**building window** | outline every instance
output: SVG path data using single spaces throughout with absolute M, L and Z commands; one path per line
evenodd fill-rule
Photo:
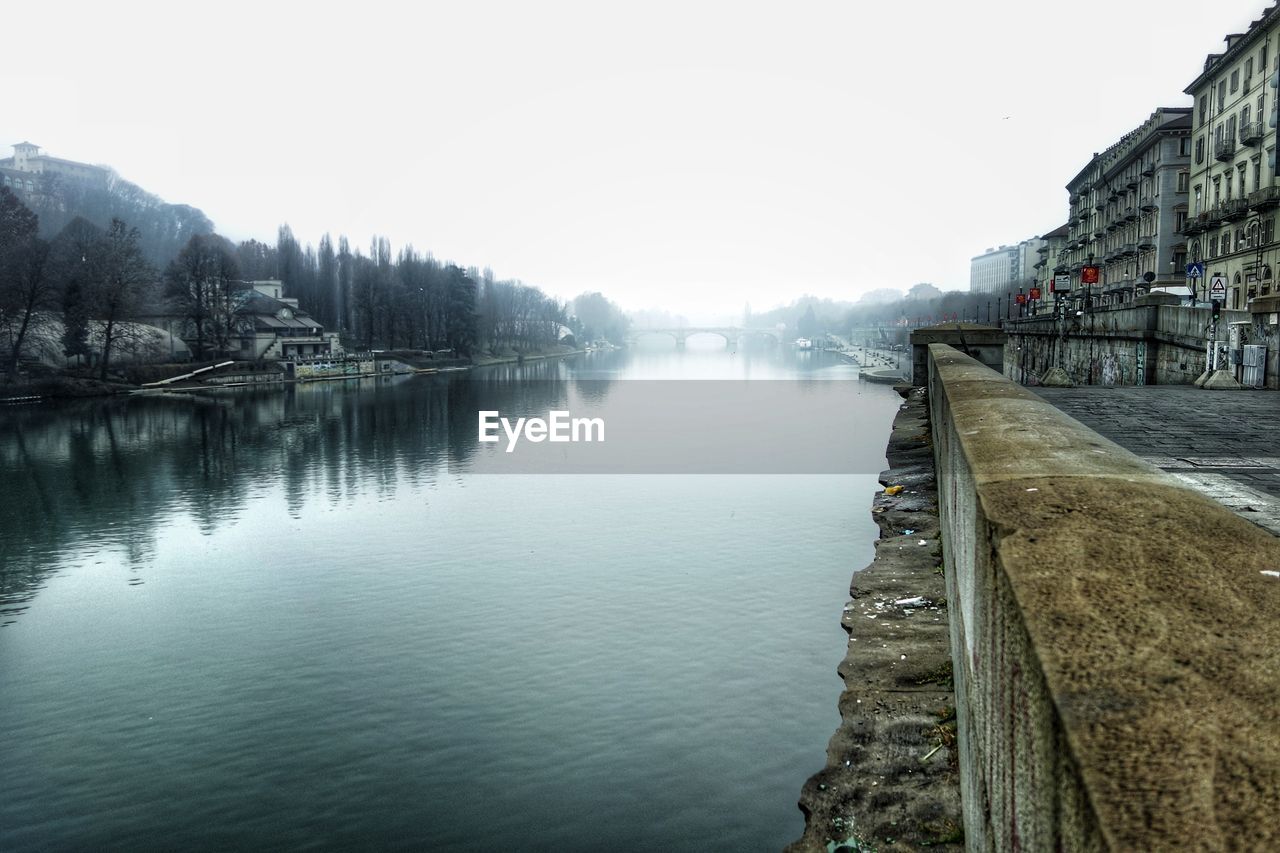
M 1202 203 L 1202 193 L 1203 189 L 1201 185 L 1197 185 L 1194 189 L 1194 206 L 1192 211 L 1193 215 L 1198 215 L 1203 212 Z
M 1232 71 L 1230 78 L 1230 92 L 1234 94 L 1239 89 L 1239 70 L 1237 69 Z
M 1245 63 L 1245 67 L 1243 85 L 1243 94 L 1249 94 L 1251 83 L 1251 78 L 1253 74 L 1253 58 L 1248 58 Z
M 1195 162 L 1198 164 L 1203 163 L 1204 159 L 1205 140 L 1203 136 L 1196 140 L 1195 147 Z
M 1255 191 L 1262 188 L 1261 169 L 1261 158 L 1253 158 L 1253 183 Z
M 1275 220 L 1274 217 L 1263 221 L 1263 225 L 1262 240 L 1264 245 L 1272 243 L 1274 239 L 1274 232 Z
M 1248 124 L 1250 119 L 1250 107 L 1247 103 L 1241 110 L 1240 119 L 1240 123 L 1242 127 Z
M 1238 165 L 1239 190 L 1241 198 L 1244 198 L 1246 194 L 1246 164 L 1242 163 Z
M 1217 111 L 1219 114 L 1224 110 L 1227 93 L 1226 89 L 1227 85 L 1227 81 L 1225 79 L 1219 82 L 1218 95 Z
M 1209 252 L 1208 257 L 1212 259 L 1216 258 L 1218 254 L 1218 238 L 1216 234 L 1210 236 L 1209 241 Z
M 1181 193 L 1185 193 L 1188 191 L 1189 183 L 1189 172 L 1185 171 L 1180 171 L 1177 175 L 1176 192 Z

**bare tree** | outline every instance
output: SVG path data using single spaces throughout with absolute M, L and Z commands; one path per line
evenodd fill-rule
M 45 269 L 49 245 L 37 236 L 38 218 L 8 188 L 0 188 L 0 324 L 8 333 L 8 374 L 11 379 L 16 373 L 23 349 L 38 313 L 49 306 L 52 295 Z
M 106 379 L 113 351 L 119 344 L 136 336 L 137 327 L 127 323 L 137 312 L 147 287 L 155 278 L 154 270 L 147 261 L 140 245 L 141 236 L 138 229 L 129 227 L 120 219 L 113 219 L 104 239 L 102 258 L 102 274 L 90 299 L 91 311 L 98 326 L 101 346 L 100 377 Z
M 193 356 L 198 360 L 205 358 L 208 343 L 216 350 L 226 350 L 235 325 L 235 306 L 232 292 L 238 273 L 233 250 L 228 241 L 216 235 L 194 235 L 165 272 L 166 293 L 187 321 L 189 337 L 194 338 Z

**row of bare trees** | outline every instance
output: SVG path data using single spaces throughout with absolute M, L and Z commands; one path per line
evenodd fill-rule
M 105 378 L 115 354 L 137 331 L 128 321 L 137 315 L 155 281 L 155 272 L 143 254 L 140 231 L 115 218 L 104 231 L 81 218 L 72 219 L 51 241 L 40 238 L 38 217 L 6 188 L 0 188 L 0 335 L 4 335 L 4 367 L 7 378 L 14 377 L 25 351 L 37 342 L 46 345 L 56 343 L 47 339 L 55 336 L 67 358 L 97 357 L 101 377 Z
M 275 247 L 252 239 L 237 245 L 214 233 L 194 232 L 160 272 L 147 258 L 139 230 L 114 217 L 104 230 L 82 216 L 70 220 L 49 241 L 40 237 L 39 217 L 6 188 L 0 196 L 0 332 L 4 337 L 3 367 L 10 378 L 39 336 L 41 346 L 59 345 L 64 356 L 78 363 L 93 362 L 104 379 L 123 343 L 139 326 L 128 321 L 151 316 L 180 317 L 180 334 L 197 360 L 231 353 L 241 324 L 250 322 L 240 311 L 249 280 L 276 279 L 328 330 L 342 333 L 349 346 L 451 350 L 466 356 L 476 351 L 533 351 L 554 346 L 568 329 L 582 339 L 621 339 L 627 328 L 626 314 L 599 293 L 587 293 L 566 304 L 519 280 L 497 280 L 491 272 L 440 261 L 409 246 L 394 254 L 386 238 L 374 237 L 366 254 L 342 237 L 336 243 L 326 234 L 316 248 L 301 245 L 287 226 L 281 226 Z

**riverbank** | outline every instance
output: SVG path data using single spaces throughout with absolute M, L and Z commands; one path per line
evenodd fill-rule
M 364 378 L 387 374 L 368 372 L 341 376 L 306 378 L 285 378 L 269 382 L 235 383 L 177 383 L 156 387 L 64 375 L 52 375 L 29 381 L 0 386 L 0 405 L 8 404 L 19 405 L 55 400 L 137 393 L 159 390 L 167 392 L 195 392 L 251 385 L 255 387 L 280 387 L 298 382 L 323 381 L 335 381 Z M 587 350 L 565 347 L 557 348 L 529 353 L 506 353 L 498 356 L 486 355 L 473 357 L 469 363 L 458 364 L 454 363 L 441 367 L 425 367 L 410 363 L 408 371 L 393 371 L 397 376 L 407 372 L 425 374 L 455 370 L 468 370 L 479 367 L 567 357 L 583 353 Z
M 563 346 L 558 346 L 548 350 L 541 350 L 528 353 L 506 353 L 499 355 L 480 356 L 473 358 L 471 367 L 481 367 L 501 364 L 505 364 L 565 357 L 585 353 L 587 350 Z
M 943 575 L 933 453 L 924 391 L 911 389 L 893 424 L 886 454 L 891 467 L 880 475 L 886 489 L 875 497 L 872 513 L 881 532 L 872 564 L 854 575 L 841 623 L 850 636 L 846 656 L 837 669 L 845 686 L 839 701 L 841 724 L 827 746 L 827 766 L 805 782 L 798 805 L 807 818 L 803 836 L 788 847 L 788 853 L 825 853 L 836 848 L 853 852 L 916 850 L 924 846 L 953 851 L 963 846 L 955 734 L 956 726 L 945 581 Z

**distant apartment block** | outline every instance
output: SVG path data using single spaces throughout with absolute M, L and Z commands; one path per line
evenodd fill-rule
M 44 191 L 46 178 L 59 178 L 99 188 L 106 188 L 111 171 L 103 167 L 48 156 L 41 153 L 40 147 L 29 142 L 23 142 L 13 146 L 13 156 L 0 160 L 0 184 L 18 193 L 31 194 Z
M 1180 232 L 1186 219 L 1191 143 L 1191 108 L 1159 108 L 1143 123 L 1100 154 L 1094 154 L 1086 166 L 1066 185 L 1069 196 L 1068 238 L 1055 263 L 1054 273 L 1070 274 L 1073 294 L 1088 294 L 1096 304 L 1124 304 L 1148 288 L 1147 273 L 1153 279 L 1149 286 L 1184 285 L 1187 248 Z M 1099 281 L 1091 286 L 1082 286 L 1082 270 L 1089 265 L 1099 267 Z
M 1061 265 L 1060 258 L 1070 240 L 1070 226 L 1065 224 L 1041 236 L 1041 244 L 1037 251 L 1039 258 L 1034 264 L 1035 286 L 1040 290 L 1040 305 L 1049 306 L 1060 296 L 1055 293 L 1052 285 Z
M 1207 263 L 1204 284 L 1216 274 L 1227 277 L 1226 308 L 1244 310 L 1250 299 L 1276 292 L 1276 215 L 1280 200 L 1276 162 L 1276 108 L 1280 67 L 1280 6 L 1270 8 L 1242 34 L 1227 35 L 1225 52 L 1208 56 L 1201 73 L 1184 91 L 1194 99 L 1194 153 L 1190 179 L 1190 216 L 1185 226 L 1190 259 Z M 1198 298 L 1207 298 L 1202 289 Z
M 970 291 L 980 293 L 1016 293 L 1019 288 L 1027 288 L 1033 285 L 1034 268 L 1042 241 L 1038 238 L 1032 238 L 1013 245 L 1002 245 L 971 258 Z

